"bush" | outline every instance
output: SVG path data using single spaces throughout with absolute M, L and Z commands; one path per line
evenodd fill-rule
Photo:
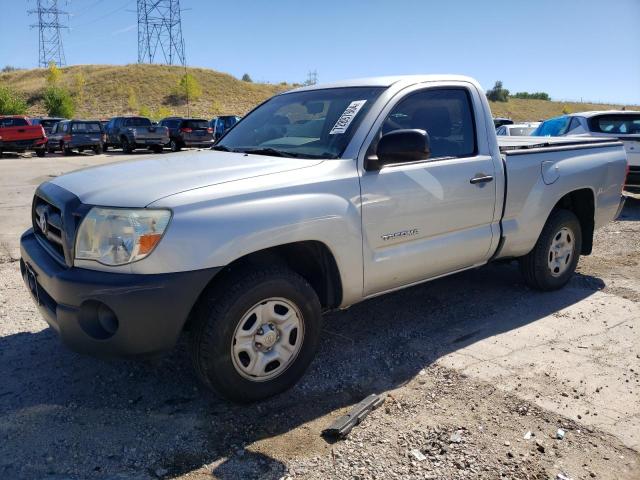
M 6 65 L 6 66 L 2 68 L 1 73 L 7 73 L 16 71 L 21 70 L 20 68 L 9 65 Z
M 486 94 L 487 98 L 491 101 L 498 102 L 508 102 L 509 90 L 503 88 L 503 83 L 500 81 L 496 81 L 494 87 L 491 89 L 487 90 Z
M 151 111 L 148 107 L 144 106 L 141 106 L 138 113 L 139 116 L 144 117 L 151 118 L 152 114 L 151 115 Z
M 62 76 L 62 72 L 57 66 L 55 62 L 51 61 L 49 64 L 46 79 L 47 85 L 54 86 L 58 84 Z
M 568 114 L 572 113 L 571 109 L 568 106 L 564 105 L 562 111 L 563 114 Z
M 183 95 L 184 100 L 194 101 L 201 97 L 202 93 L 202 89 L 199 83 L 193 75 L 186 73 L 181 78 L 178 84 L 176 93 Z
M 75 105 L 71 94 L 66 90 L 60 87 L 51 85 L 45 89 L 43 97 L 44 104 L 48 115 L 52 117 L 56 117 L 71 118 L 75 111 Z
M 518 92 L 512 97 L 522 99 L 535 99 L 549 101 L 551 100 L 550 96 L 545 92 L 535 92 L 531 93 L 527 92 Z
M 22 115 L 26 114 L 27 104 L 23 98 L 19 94 L 8 87 L 0 86 L 0 115 Z
M 153 120 L 158 121 L 164 119 L 164 118 L 172 116 L 172 111 L 166 107 L 162 106 L 161 106 L 153 113 L 152 118 Z
M 249 82 L 254 82 L 248 73 L 245 73 L 241 78 L 242 81 Z
M 139 107 L 139 105 L 137 97 L 133 88 L 129 87 L 128 91 L 127 104 L 130 111 L 136 111 Z

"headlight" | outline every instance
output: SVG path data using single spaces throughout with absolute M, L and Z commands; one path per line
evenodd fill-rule
M 159 242 L 171 218 L 170 210 L 152 209 L 128 209 L 93 207 L 83 220 L 78 231 L 75 250 L 75 259 L 93 260 L 106 265 L 121 265 L 133 262 L 144 258 L 151 253 Z

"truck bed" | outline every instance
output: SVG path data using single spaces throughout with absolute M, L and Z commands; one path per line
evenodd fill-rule
M 576 136 L 550 137 L 524 136 L 498 136 L 498 145 L 502 153 L 510 154 L 516 151 L 527 151 L 529 154 L 532 149 L 544 151 L 551 149 L 555 149 L 567 147 L 592 147 L 598 144 L 622 144 L 617 139 Z

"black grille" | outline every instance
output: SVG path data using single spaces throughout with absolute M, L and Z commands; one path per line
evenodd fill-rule
M 55 253 L 59 261 L 65 264 L 65 258 L 63 238 L 64 233 L 63 228 L 62 213 L 61 209 L 48 201 L 36 195 L 34 199 L 33 212 L 33 224 L 34 230 L 38 237 L 48 248 L 50 252 Z
M 34 231 L 39 242 L 58 262 L 69 267 L 73 265 L 75 234 L 81 220 L 91 207 L 80 202 L 79 198 L 68 191 L 52 183 L 46 182 L 38 187 L 33 200 L 32 211 L 32 220 Z

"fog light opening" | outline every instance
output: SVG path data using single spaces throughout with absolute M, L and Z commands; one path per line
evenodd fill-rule
M 119 322 L 115 313 L 105 304 L 101 302 L 93 300 L 89 300 L 82 304 L 80 310 L 79 323 L 83 331 L 92 338 L 99 340 L 105 340 L 113 336 L 117 331 L 119 326 Z

